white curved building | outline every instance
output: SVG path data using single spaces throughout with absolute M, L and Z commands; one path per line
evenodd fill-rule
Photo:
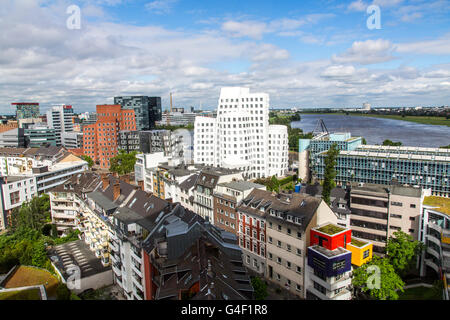
M 279 125 L 269 125 L 269 95 L 265 93 L 250 93 L 249 88 L 233 87 L 226 87 L 221 89 L 217 111 L 217 118 L 203 117 L 196 117 L 194 127 L 194 162 L 209 165 L 228 168 L 236 168 L 244 171 L 244 176 L 250 179 L 275 175 L 283 176 L 288 168 L 288 142 L 287 127 Z

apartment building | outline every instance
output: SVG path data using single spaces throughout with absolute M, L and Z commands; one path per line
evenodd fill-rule
M 175 199 L 179 198 L 179 202 L 182 206 L 191 211 L 194 211 L 194 192 L 196 183 L 199 176 L 199 174 L 198 173 L 194 173 L 182 182 L 178 184 L 177 191 L 177 196 Z M 177 202 L 176 200 L 173 202 Z
M 241 201 L 245 198 L 255 189 L 266 190 L 266 186 L 246 181 L 230 181 L 232 182 L 218 183 L 214 191 L 214 201 L 215 225 L 223 229 L 236 235 L 238 235 L 239 226 L 239 222 L 237 208 Z
M 438 279 L 443 281 L 444 286 L 443 295 L 443 299 L 449 300 L 450 294 L 450 289 L 449 285 L 450 281 L 450 201 L 448 198 L 432 196 L 426 196 L 423 201 L 422 213 L 419 224 L 420 228 L 419 239 L 426 247 L 426 249 L 419 258 L 418 264 L 421 277 L 432 274 L 436 275 Z
M 147 154 L 139 154 L 136 156 L 135 171 L 135 180 L 137 185 L 141 183 L 144 187 L 144 191 L 153 193 L 155 192 L 154 188 L 155 184 L 154 180 L 154 175 L 157 171 L 160 164 L 169 162 L 169 158 L 164 156 L 164 152 L 157 152 L 159 153 Z M 158 194 L 157 188 L 155 193 Z
M 194 125 L 194 162 L 209 165 L 242 170 L 246 178 L 257 178 L 275 175 L 284 176 L 288 168 L 288 147 L 287 126 L 269 125 L 269 95 L 265 93 L 250 93 L 249 88 L 231 87 L 221 88 L 217 111 L 217 118 L 203 117 L 196 117 Z
M 205 167 L 200 173 L 195 185 L 194 192 L 194 211 L 207 221 L 214 225 L 216 221 L 215 219 L 214 204 L 214 191 L 218 183 L 230 182 L 234 180 L 243 180 L 242 172 L 232 169 L 219 168 Z
M 387 239 L 392 236 L 394 232 L 400 230 L 410 235 L 417 240 L 419 232 L 419 223 L 423 199 L 430 191 L 419 188 L 394 185 L 389 186 L 383 185 L 367 184 L 351 185 L 350 198 L 351 208 L 350 223 L 353 235 L 373 242 L 374 252 L 378 255 L 384 255 Z
M 11 222 L 11 216 L 13 209 L 18 208 L 25 202 L 31 200 L 33 196 L 37 195 L 36 177 L 31 176 L 4 176 L 0 178 L 0 197 L 1 203 L 0 226 L 0 230 L 4 230 Z
M 119 131 L 124 130 L 136 130 L 136 124 L 134 114 L 134 110 L 130 110 L 122 109 L 120 105 L 97 105 L 97 119 L 95 123 L 83 126 L 83 153 L 91 158 L 102 168 L 110 168 L 110 159 L 118 154 L 118 145 Z
M 309 238 L 309 230 L 319 224 L 331 221 L 335 223 L 337 219 L 335 215 L 323 200 L 313 197 L 297 193 L 289 194 L 272 195 L 267 198 L 268 205 L 265 209 L 266 213 L 266 237 L 267 241 L 266 254 L 267 272 L 266 276 L 268 280 L 302 298 L 305 298 L 305 258 L 307 247 L 310 243 Z M 264 206 L 263 202 L 259 206 Z
M 175 299 L 218 300 L 245 300 L 253 298 L 253 291 L 248 274 L 242 263 L 241 252 L 235 236 L 208 223 L 196 214 L 185 209 L 178 204 L 170 214 L 160 217 L 157 227 L 144 242 L 143 259 L 146 266 L 146 287 L 145 298 L 149 300 Z
M 47 118 L 47 125 L 51 128 L 55 130 L 56 144 L 58 146 L 62 146 L 62 140 L 61 135 L 65 132 L 73 132 L 73 119 L 74 113 L 73 109 L 71 105 L 56 105 L 49 109 L 46 114 Z
M 305 270 L 305 284 L 306 298 L 310 300 L 350 300 L 352 297 L 352 279 L 351 274 L 353 269 L 352 265 L 359 267 L 372 259 L 372 243 L 352 237 L 351 230 L 332 223 L 326 223 L 310 229 L 310 245 L 307 250 L 307 262 Z

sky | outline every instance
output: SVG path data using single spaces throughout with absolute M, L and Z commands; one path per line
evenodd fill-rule
M 200 0 L 1 0 L 0 5 L 0 114 L 14 114 L 12 102 L 40 102 L 42 113 L 53 104 L 72 104 L 76 112 L 94 111 L 97 104 L 113 104 L 113 96 L 128 95 L 162 96 L 163 110 L 169 106 L 169 92 L 173 92 L 173 106 L 216 109 L 221 86 L 248 86 L 252 92 L 267 92 L 270 96 L 270 106 L 275 108 L 360 107 L 365 101 L 376 107 L 450 105 L 450 0 L 358 0 L 354 1 L 312 0 L 273 1 L 233 0 L 222 1 Z M 68 10 L 74 5 L 80 9 L 79 25 L 74 11 Z M 374 28 L 374 20 L 379 16 L 379 28 Z M 366 10 L 375 7 L 380 12 Z

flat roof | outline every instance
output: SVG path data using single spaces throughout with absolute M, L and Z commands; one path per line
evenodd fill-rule
M 424 197 L 424 199 L 423 204 L 429 206 L 436 207 L 433 210 L 449 215 L 450 215 L 450 198 L 441 197 L 435 196 L 426 196 L 428 197 Z
M 89 276 L 111 270 L 111 267 L 104 267 L 101 262 L 89 248 L 89 246 L 82 240 L 78 240 L 53 247 L 48 253 L 50 258 L 61 273 L 65 279 L 71 274 L 68 274 L 68 268 L 72 265 L 79 266 L 81 273 L 81 278 L 89 277 Z

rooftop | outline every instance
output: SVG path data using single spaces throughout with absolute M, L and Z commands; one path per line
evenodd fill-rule
M 241 191 L 244 191 L 249 190 L 255 188 L 259 189 L 261 188 L 265 188 L 265 186 L 260 184 L 258 184 L 248 181 L 230 181 L 232 182 L 221 183 L 218 185 Z
M 435 207 L 433 210 L 449 215 L 450 215 L 450 198 L 441 197 L 435 196 L 428 196 L 424 198 L 423 204 L 429 206 Z
M 314 229 L 316 230 L 329 235 L 333 235 L 343 231 L 347 229 L 344 228 L 330 223 L 320 227 Z
M 352 237 L 351 242 L 352 245 L 358 247 L 363 247 L 368 244 L 368 242 Z
M 78 266 L 80 268 L 81 278 L 89 277 L 89 276 L 107 271 L 111 269 L 111 267 L 104 267 L 101 262 L 89 248 L 87 244 L 82 240 L 75 241 L 56 246 L 50 250 L 48 254 L 50 258 L 60 271 L 63 277 L 67 279 L 69 275 L 68 270 L 72 265 Z

